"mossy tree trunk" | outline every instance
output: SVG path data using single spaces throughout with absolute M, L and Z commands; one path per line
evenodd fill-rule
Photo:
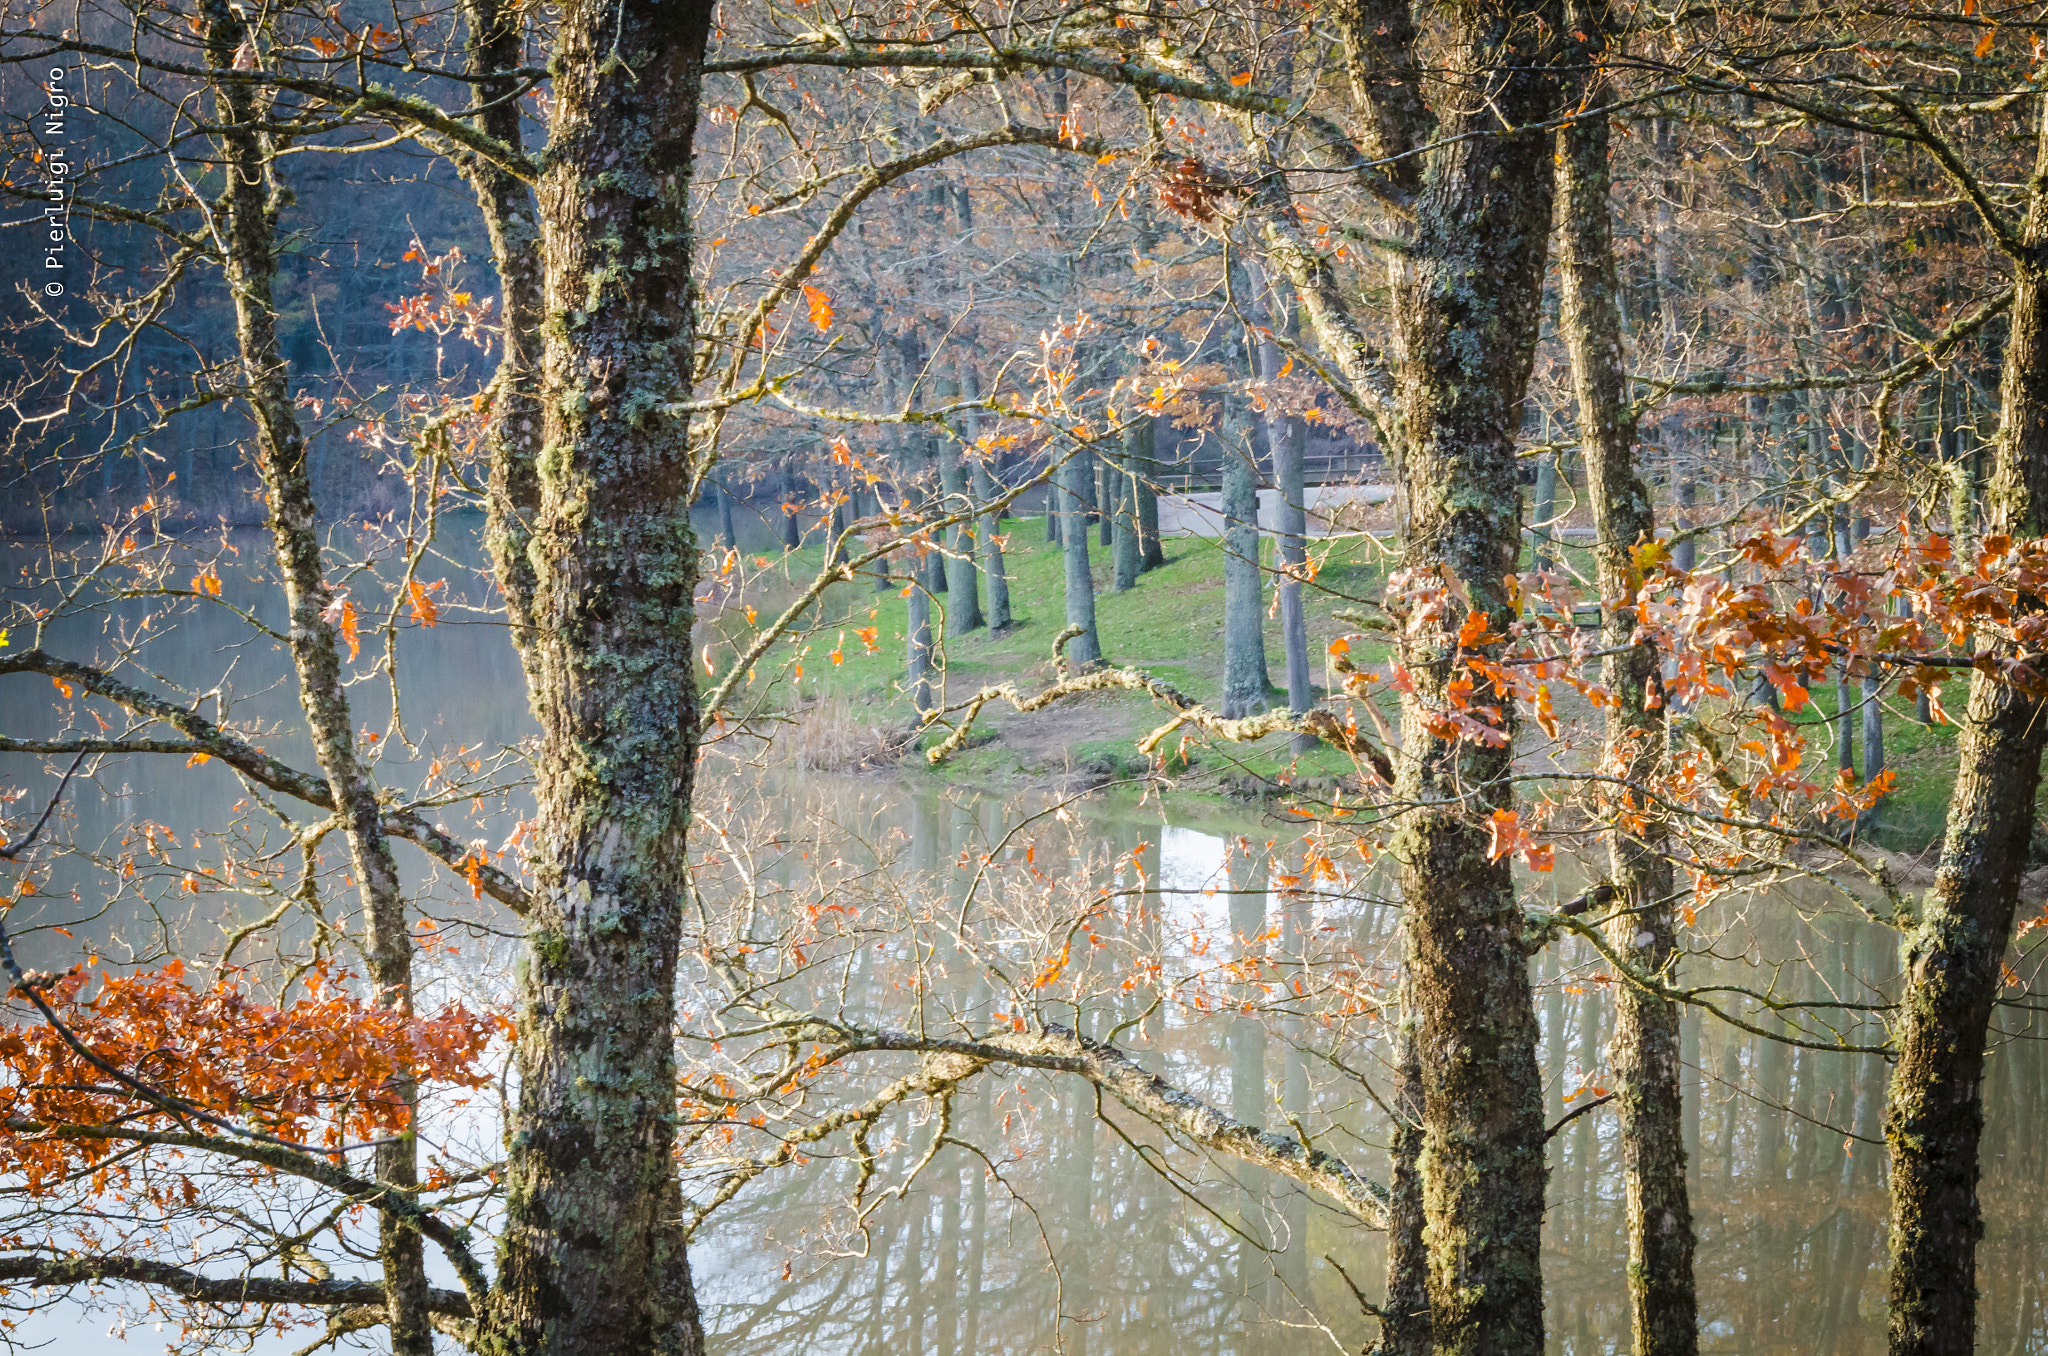
M 1420 1168 L 1423 1133 L 1424 1091 L 1414 1016 L 1404 1000 L 1399 1025 L 1394 1034 L 1396 1070 L 1389 1149 L 1387 1269 L 1378 1356 L 1429 1356 L 1433 1343 L 1428 1290 L 1429 1267 L 1424 1235 L 1425 1216 Z
M 383 805 L 357 742 L 336 631 L 327 614 L 336 597 L 323 573 L 320 521 L 287 363 L 279 344 L 274 297 L 279 249 L 274 151 L 259 127 L 265 116 L 252 86 L 232 77 L 216 83 L 214 104 L 227 185 L 214 204 L 214 229 L 234 304 L 236 336 L 244 383 L 241 392 L 255 426 L 255 460 L 263 482 L 268 525 L 289 619 L 287 646 L 317 761 L 332 796 L 363 913 L 363 950 L 376 1002 L 404 1011 L 411 1007 L 412 947 L 396 863 L 383 826 Z M 393 1212 L 380 1212 L 378 1249 L 393 1356 L 432 1356 L 422 1236 Z M 253 38 L 240 10 L 223 0 L 205 0 L 200 9 L 208 67 L 232 74 L 239 51 Z M 373 1155 L 377 1177 L 403 1193 L 418 1186 L 416 1137 L 409 1131 L 380 1144 Z M 411 1104 L 415 1090 L 407 1084 L 399 1092 Z
M 1538 330 L 1553 197 L 1553 136 L 1535 129 L 1557 112 L 1556 45 L 1565 28 L 1562 3 L 1446 5 L 1443 60 L 1469 87 L 1432 117 L 1421 96 L 1415 17 L 1400 0 L 1355 0 L 1340 17 L 1368 155 L 1391 160 L 1391 184 L 1412 206 L 1391 296 L 1401 362 L 1382 396 L 1374 363 L 1339 314 L 1330 286 L 1299 253 L 1274 259 L 1297 282 L 1306 311 L 1362 393 L 1385 404 L 1399 485 L 1404 567 L 1455 581 L 1498 632 L 1516 616 L 1503 582 L 1520 561 L 1521 497 L 1515 443 Z M 1400 656 L 1415 681 L 1402 706 L 1402 750 L 1393 795 L 1407 810 L 1391 843 L 1406 909 L 1406 979 L 1413 1001 L 1423 1097 L 1420 1167 L 1433 1341 L 1444 1356 L 1539 1356 L 1544 1346 L 1541 1234 L 1545 1181 L 1545 1128 L 1523 925 L 1508 862 L 1489 857 L 1489 816 L 1512 807 L 1512 725 L 1502 746 L 1441 737 L 1436 714 L 1450 703 L 1461 614 L 1405 631 Z
M 1595 79 L 1585 95 L 1591 110 L 1559 132 L 1560 327 L 1569 349 L 1587 477 L 1595 517 L 1597 578 L 1602 599 L 1626 599 L 1641 582 L 1632 549 L 1656 535 L 1651 492 L 1635 461 L 1636 430 L 1628 402 L 1609 198 L 1609 130 L 1606 82 Z M 1691 1356 L 1697 1349 L 1693 1227 L 1686 1181 L 1679 1012 L 1673 1003 L 1623 984 L 1617 988 L 1616 1031 L 1609 1051 L 1619 1085 L 1632 1327 L 1636 1356 Z M 1662 827 L 1647 803 L 1625 792 L 1602 816 L 1615 827 L 1609 834 L 1609 881 L 1618 893 L 1608 934 L 1615 949 L 1643 973 L 1667 978 L 1677 956 L 1672 872 Z M 1635 623 L 1632 609 L 1604 608 L 1603 683 L 1615 699 L 1607 709 L 1605 763 L 1632 778 L 1654 775 L 1665 757 L 1665 715 L 1654 648 L 1628 645 Z M 1589 36 L 1588 59 L 1596 62 L 1610 21 L 1603 0 L 1573 5 L 1573 28 Z
M 528 547 L 540 497 L 538 463 L 542 418 L 538 401 L 543 287 L 537 213 L 531 188 L 510 172 L 476 157 L 461 162 L 483 218 L 501 291 L 500 359 L 485 437 L 489 466 L 486 542 L 516 647 L 525 663 L 534 573 Z M 524 65 L 524 10 L 503 0 L 463 0 L 470 74 L 480 77 L 471 92 L 479 128 L 504 146 L 518 150 L 523 144 L 519 70 Z
M 1974 674 L 1957 748 L 1957 770 L 1936 879 L 1905 941 L 1906 983 L 1894 1032 L 1897 1050 L 1884 1129 L 1891 1157 L 1889 1337 L 1892 1356 L 1960 1356 L 1973 1350 L 1976 1325 L 1976 1249 L 1984 1228 L 1977 1194 L 1986 1036 L 2027 858 L 2048 722 L 2048 706 L 1981 671 Z M 2048 533 L 2048 108 L 2043 110 L 2031 200 L 2013 263 L 2016 281 L 2005 354 L 1994 469 L 1987 492 L 1988 531 L 2024 539 Z M 2023 607 L 2040 608 L 2042 599 L 2021 599 Z
M 533 902 L 517 987 L 519 1097 L 511 1118 L 498 1289 L 484 1328 L 485 1347 L 504 1356 L 581 1356 L 593 1352 L 700 1354 L 702 1338 L 684 1244 L 675 1160 L 674 985 L 686 872 L 685 840 L 699 731 L 691 646 L 698 548 L 687 513 L 694 479 L 686 425 L 655 410 L 689 391 L 693 342 L 689 189 L 694 131 L 712 6 L 707 0 L 573 1 L 559 13 L 548 160 L 538 190 L 546 271 L 541 502 L 533 533 L 535 710 L 543 733 L 536 767 L 537 841 Z

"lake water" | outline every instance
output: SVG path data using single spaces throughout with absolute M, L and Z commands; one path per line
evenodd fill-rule
M 1180 1151 L 1156 1154 L 1157 1135 L 1071 1081 L 1010 1073 L 963 1092 L 952 1132 L 985 1153 L 942 1147 L 905 1190 L 852 1228 L 847 1199 L 855 1169 L 841 1151 L 759 1179 L 711 1219 L 692 1251 L 715 1352 L 756 1353 L 1218 1353 L 1355 1351 L 1371 1332 L 1343 1277 L 1376 1297 L 1384 1263 L 1379 1237 L 1286 1183 Z M 825 832 L 905 917 L 939 917 L 984 856 L 1138 893 L 1102 926 L 1108 953 L 1136 938 L 1163 963 L 1160 986 L 1256 947 L 1343 964 L 1357 993 L 1384 992 L 1397 916 L 1369 873 L 1305 896 L 1275 881 L 1300 872 L 1299 827 L 1261 809 L 1111 791 L 1048 818 L 1049 793 L 1012 787 L 949 787 L 920 772 L 856 778 L 779 773 L 766 782 L 708 771 L 738 817 L 761 818 L 776 846 L 757 879 L 784 904 L 816 896 L 826 854 L 802 855 Z M 1883 1059 L 1793 1048 L 1693 1017 L 1686 1023 L 1687 1107 L 1705 1350 L 1718 1353 L 1875 1353 L 1884 1349 Z M 67 802 L 59 840 L 100 854 L 66 862 L 9 925 L 71 923 L 74 936 L 28 930 L 23 959 L 54 969 L 92 949 L 115 963 L 218 948 L 223 929 L 265 914 L 276 898 L 261 880 L 240 893 L 183 890 L 184 873 L 221 864 L 227 833 L 244 853 L 276 850 L 282 839 L 224 768 L 131 756 L 107 761 Z M 1324 1026 L 1313 1012 L 1246 1015 L 1222 980 L 1210 1010 L 1170 1004 L 1120 1038 L 1139 1058 L 1215 1104 L 1272 1125 L 1288 1114 L 1370 1176 L 1383 1176 L 1386 1122 L 1366 1090 L 1323 1057 L 1334 1054 L 1384 1095 L 1383 1044 L 1363 1014 Z M 473 559 L 453 556 L 429 573 L 449 578 L 440 626 L 403 632 L 397 664 L 406 742 L 391 726 L 388 676 L 367 671 L 352 692 L 360 724 L 384 732 L 386 785 L 421 786 L 433 761 L 515 745 L 531 731 L 517 666 L 500 630 L 461 605 L 484 597 Z M 2000 1355 L 2048 1350 L 2043 1118 L 2048 1068 L 2031 1009 L 2002 1007 L 1989 1068 L 1980 1350 Z M 1612 1108 L 1601 1108 L 1553 1137 L 1545 1264 L 1551 1351 L 1573 1355 L 1628 1350 L 1621 1191 Z M 1776 971 L 1781 992 L 1861 1001 L 1896 977 L 1894 939 L 1810 888 L 1722 901 L 1700 919 L 1688 972 L 1763 987 Z M 262 726 L 271 752 L 304 761 L 280 656 L 223 607 L 211 604 L 167 623 L 143 651 L 148 668 Z M 1561 1117 L 1600 1084 L 1614 1001 L 1594 956 L 1568 941 L 1533 959 L 1548 1104 Z M 424 870 L 413 876 L 423 908 L 463 934 L 459 955 L 430 957 L 424 968 L 445 991 L 504 992 L 515 930 L 451 881 L 430 887 Z M 60 1303 L 26 1318 L 17 1335 L 67 1353 L 149 1350 L 166 1340 L 145 1322 L 108 1337 L 111 1316 Z M 905 1025 L 904 956 L 866 940 L 830 993 L 846 1010 Z M 49 648 L 103 660 L 153 603 L 142 599 L 59 623 Z M 38 736 L 73 718 L 45 678 L 0 682 L 0 730 Z M 461 836 L 499 845 L 520 818 L 518 791 L 477 804 L 459 798 L 435 812 Z M 910 1114 L 877 1135 L 877 1188 L 895 1186 L 926 1151 L 931 1123 Z M 222 569 L 222 599 L 275 624 L 277 604 L 260 579 L 261 541 L 237 536 L 241 565 Z M 989 1009 L 987 981 L 957 955 L 924 971 L 931 994 L 966 1012 Z M 1101 984 L 1075 1011 L 1097 1034 L 1139 1015 L 1154 989 Z M 132 877 L 117 868 L 145 820 L 178 842 Z M 51 780 L 35 760 L 6 755 L 1 780 L 38 805 Z M 1533 899 L 1571 892 L 1564 869 L 1524 881 Z M 312 1339 L 255 1338 L 251 1350 L 285 1352 Z M 287 922 L 284 946 L 303 946 L 311 924 Z M 731 889 L 731 872 L 712 872 L 707 889 Z

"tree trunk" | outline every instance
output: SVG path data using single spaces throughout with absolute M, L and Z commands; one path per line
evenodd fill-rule
M 736 523 L 731 493 L 721 478 L 712 482 L 717 500 L 719 543 L 729 552 L 737 552 Z
M 1559 202 L 1562 294 L 1559 325 L 1569 349 L 1596 531 L 1596 567 L 1603 609 L 1603 683 L 1615 698 L 1607 710 L 1605 763 L 1633 779 L 1653 777 L 1666 755 L 1665 714 L 1654 648 L 1629 645 L 1634 611 L 1617 605 L 1631 596 L 1640 577 L 1632 549 L 1656 536 L 1651 494 L 1633 459 L 1636 430 L 1629 411 L 1609 206 L 1609 128 L 1604 80 L 1586 92 L 1592 110 L 1559 132 Z M 1632 1329 L 1637 1356 L 1691 1356 L 1697 1349 L 1693 1227 L 1686 1181 L 1679 1012 L 1675 1005 L 1625 984 L 1616 986 L 1616 1030 L 1610 1052 L 1620 1091 L 1621 1153 L 1626 1196 Z M 1617 827 L 1609 834 L 1609 882 L 1620 893 L 1608 934 L 1615 949 L 1642 973 L 1668 978 L 1677 953 L 1672 871 L 1659 821 L 1646 815 L 1633 833 Z M 1591 35 L 1596 62 L 1609 25 L 1604 2 L 1573 9 L 1574 28 Z M 1625 800 L 1602 817 L 1618 825 L 1645 807 Z
M 1094 588 L 1088 553 L 1088 525 L 1083 508 L 1085 491 L 1093 488 L 1093 456 L 1084 449 L 1075 452 L 1061 469 L 1059 499 L 1065 500 L 1062 506 L 1065 606 L 1067 626 L 1081 628 L 1081 633 L 1069 643 L 1064 654 L 1076 667 L 1085 668 L 1101 663 L 1102 655 L 1096 625 Z
M 529 634 L 533 571 L 528 549 L 533 519 L 539 508 L 538 450 L 542 418 L 538 402 L 542 277 L 537 216 L 531 189 L 511 173 L 474 157 L 461 163 L 483 216 L 502 295 L 501 355 L 485 437 L 489 461 L 486 543 L 506 606 L 514 644 L 524 664 Z M 499 0 L 463 0 L 470 73 L 483 77 L 471 90 L 479 128 L 502 144 L 518 150 L 523 141 L 517 70 L 523 64 L 524 10 Z
M 290 622 L 287 645 L 318 763 L 339 816 L 363 913 L 365 958 L 376 1002 L 405 1012 L 411 1008 L 412 948 L 396 864 L 383 827 L 383 806 L 358 750 L 334 626 L 325 615 L 335 599 L 325 577 L 320 545 L 321 527 L 286 361 L 279 345 L 273 294 L 278 269 L 272 150 L 256 127 L 261 117 L 251 85 L 226 79 L 215 86 L 215 105 L 226 168 L 226 192 L 216 202 L 216 235 L 223 245 L 245 387 L 242 392 L 256 427 L 256 460 L 264 486 L 268 523 Z M 380 1212 L 378 1249 L 394 1356 L 432 1356 L 423 1243 L 418 1228 L 389 1212 Z M 239 11 L 223 0 L 207 0 L 201 7 L 208 66 L 231 73 L 245 41 L 254 41 Z M 375 1175 L 402 1192 L 418 1184 L 416 1136 L 410 1129 L 375 1149 Z M 399 1090 L 409 1105 L 416 1101 L 410 1084 Z
M 1427 1356 L 1434 1346 L 1428 1292 L 1428 1252 L 1424 1242 L 1425 1210 L 1419 1160 L 1423 1145 L 1424 1091 L 1415 1016 L 1404 1000 L 1400 1025 L 1395 1034 L 1396 1080 L 1389 1151 L 1387 1272 L 1378 1356 Z
M 1239 718 L 1265 711 L 1270 683 L 1264 648 L 1263 576 L 1260 567 L 1256 464 L 1252 446 L 1226 447 L 1223 460 L 1224 673 L 1222 707 L 1225 718 Z
M 1095 501 L 1099 526 L 1099 544 L 1104 547 L 1112 547 L 1114 540 L 1115 466 L 1113 460 L 1107 457 L 1098 457 Z
M 992 631 L 1005 631 L 1014 624 L 998 519 L 991 513 L 983 513 L 977 518 L 976 543 L 981 559 L 981 572 L 987 583 L 988 603 L 987 624 Z M 997 485 L 984 460 L 976 457 L 971 464 L 973 492 L 983 504 L 993 501 L 998 492 Z
M 1897 1051 L 1884 1132 L 1891 1152 L 1891 1251 L 1889 1333 L 1892 1356 L 1961 1356 L 1973 1349 L 1976 1325 L 1976 1248 L 1983 1229 L 1977 1193 L 1985 1042 L 2033 827 L 2048 706 L 1980 671 L 1973 675 L 1937 877 L 1905 942 L 1907 979 L 1895 1036 Z M 2000 425 L 1987 501 L 1988 531 L 2026 538 L 2048 533 L 2048 276 L 2041 253 L 2048 234 L 2048 110 L 2043 110 L 2032 199 L 2023 229 L 2027 255 L 2014 260 L 2015 288 L 2004 358 Z
M 906 680 L 914 711 L 921 715 L 933 707 L 934 642 L 930 596 L 918 579 L 920 571 L 913 569 L 907 600 L 906 651 Z
M 999 516 L 990 512 L 983 512 L 976 518 L 974 544 L 980 558 L 981 575 L 986 580 L 988 603 L 986 622 L 991 631 L 1005 631 L 1013 625 L 1008 579 L 1005 572 Z M 978 447 L 976 453 L 967 458 L 972 492 L 978 502 L 985 505 L 998 497 L 998 483 L 988 460 L 998 454 Z M 962 395 L 969 399 L 979 399 L 981 394 L 978 374 L 971 362 L 961 361 L 959 368 Z M 980 424 L 977 417 L 971 426 Z
M 1536 572 L 1546 572 L 1553 568 L 1550 551 L 1556 511 L 1557 469 L 1556 453 L 1538 459 L 1533 509 L 1531 567 Z
M 1415 681 L 1402 706 L 1402 754 L 1393 797 L 1410 809 L 1390 845 L 1409 912 L 1407 966 L 1420 1020 L 1417 1036 L 1424 1094 L 1421 1167 L 1434 1341 L 1442 1356 L 1539 1356 L 1544 1349 L 1541 1238 L 1545 1180 L 1545 1124 L 1521 913 L 1507 861 L 1488 858 L 1488 817 L 1512 806 L 1512 743 L 1498 747 L 1435 734 L 1436 713 L 1450 704 L 1459 615 L 1404 633 L 1400 657 Z M 1496 130 L 1541 125 L 1557 108 L 1557 84 L 1547 70 L 1563 19 L 1561 4 L 1461 8 L 1448 63 L 1486 86 L 1485 99 L 1450 101 L 1435 134 L 1447 149 L 1433 154 L 1392 296 L 1402 356 L 1395 394 L 1405 426 L 1398 447 L 1405 567 L 1457 580 L 1496 631 L 1516 617 L 1502 582 L 1520 562 L 1521 499 L 1515 443 L 1537 335 L 1552 202 L 1552 137 L 1546 132 Z
M 1141 418 L 1124 428 L 1122 438 L 1123 455 L 1112 470 L 1113 566 L 1113 590 L 1121 592 L 1134 588 L 1142 568 L 1142 532 L 1136 498 L 1140 452 L 1143 444 L 1149 440 L 1150 418 Z
M 781 468 L 781 493 L 773 510 L 780 515 L 782 540 L 785 551 L 796 551 L 802 547 L 802 527 L 799 506 L 803 501 L 802 481 L 795 469 L 793 456 L 784 457 Z
M 536 767 L 536 878 L 518 982 L 518 1102 L 511 1115 L 498 1291 L 485 1331 L 490 1350 L 512 1356 L 569 1356 L 600 1351 L 700 1356 L 702 1337 L 681 1227 L 676 1171 L 673 994 L 687 869 L 685 839 L 699 738 L 691 644 L 698 551 L 687 512 L 692 468 L 685 422 L 623 412 L 688 394 L 693 343 L 689 185 L 710 0 L 621 0 L 564 5 L 559 18 L 548 164 L 539 187 L 546 279 L 542 509 L 535 525 L 534 707 L 543 733 Z
M 1884 713 L 1880 699 L 1883 687 L 1874 672 L 1861 680 L 1863 764 L 1862 776 L 1866 785 L 1878 779 L 1885 772 Z M 1881 824 L 1882 800 L 1873 803 L 1859 818 L 1858 833 L 1862 836 L 1874 834 Z
M 980 602 L 979 572 L 974 558 L 976 528 L 964 523 L 953 528 L 949 550 L 943 562 L 948 581 L 947 634 L 956 635 L 983 628 L 986 624 Z M 941 483 L 945 494 L 944 509 L 949 514 L 970 507 L 972 502 L 966 465 L 958 447 L 946 444 L 939 447 Z
M 1289 709 L 1305 713 L 1314 703 L 1303 594 L 1307 527 L 1304 470 L 1306 427 L 1301 419 L 1281 414 L 1276 406 L 1270 406 L 1264 422 L 1272 459 L 1273 477 L 1278 500 L 1275 533 L 1275 560 Z M 1278 345 L 1267 339 L 1258 345 L 1259 378 L 1269 383 L 1277 380 L 1283 365 Z M 1275 304 L 1269 300 L 1264 308 L 1268 328 L 1296 339 L 1300 330 L 1292 306 L 1286 307 L 1284 316 L 1274 314 Z M 1297 754 L 1314 748 L 1318 742 L 1313 734 L 1295 736 L 1292 747 Z M 1272 295 L 1262 290 L 1262 299 Z
M 1141 572 L 1147 572 L 1167 564 L 1160 535 L 1159 506 L 1154 478 L 1157 466 L 1154 456 L 1157 434 L 1155 421 L 1149 419 L 1141 457 L 1134 468 L 1136 479 L 1137 513 L 1141 543 Z

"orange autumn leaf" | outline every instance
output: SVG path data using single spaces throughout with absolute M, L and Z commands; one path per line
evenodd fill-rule
M 1230 82 L 1233 86 L 1241 87 L 1250 83 L 1253 78 L 1252 72 L 1246 71 L 1232 76 Z
M 416 580 L 408 580 L 408 589 L 411 617 L 416 623 L 432 628 L 438 623 L 439 611 L 429 593 L 429 589 L 440 585 L 423 586 Z
M 1523 847 L 1528 842 L 1528 836 L 1522 827 L 1518 812 L 1505 809 L 1495 809 L 1489 820 L 1489 860 L 1496 860 Z
M 806 284 L 801 288 L 808 304 L 810 320 L 820 332 L 830 330 L 834 319 L 834 312 L 827 294 L 817 287 Z
M 1459 631 L 1457 642 L 1460 647 L 1469 648 L 1486 642 L 1489 638 L 1488 620 L 1485 614 L 1477 609 L 1469 611 Z
M 1980 59 L 1988 55 L 1994 46 L 1996 41 L 1997 30 L 1993 28 L 1986 31 L 1975 47 L 1973 55 Z
M 212 754 L 204 752 L 197 752 L 190 757 L 185 766 L 189 768 L 202 765 L 211 760 Z

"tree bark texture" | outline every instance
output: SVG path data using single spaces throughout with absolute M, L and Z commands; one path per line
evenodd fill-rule
M 703 1343 L 681 1230 L 672 1020 L 698 718 L 691 645 L 698 550 L 688 512 L 693 473 L 686 425 L 657 411 L 689 390 L 693 347 L 689 182 L 710 5 L 709 0 L 630 0 L 598 6 L 578 1 L 560 11 L 549 154 L 538 192 L 546 271 L 541 502 L 533 533 L 535 710 L 543 733 L 536 765 L 537 837 L 534 900 L 517 984 L 519 1093 L 510 1128 L 498 1289 L 484 1344 L 500 1356 L 585 1356 L 591 1352 L 700 1355 Z
M 226 79 L 216 86 L 215 104 L 228 185 L 216 205 L 217 233 L 234 305 L 246 400 L 256 427 L 256 460 L 264 487 L 273 552 L 284 588 L 289 623 L 288 648 L 315 755 L 340 819 L 364 916 L 364 954 L 377 1002 L 402 1010 L 411 1009 L 412 949 L 403 897 L 376 787 L 358 749 L 334 625 L 325 616 L 335 598 L 325 578 L 320 545 L 320 524 L 287 365 L 278 341 L 274 295 L 278 243 L 271 148 L 256 125 L 263 117 L 251 85 Z M 390 1212 L 380 1212 L 378 1249 L 394 1356 L 431 1356 L 433 1344 L 423 1246 L 419 1229 Z M 207 0 L 201 7 L 208 64 L 216 71 L 230 72 L 249 32 L 241 13 L 225 0 Z M 375 1175 L 403 1192 L 417 1186 L 417 1141 L 410 1129 L 375 1149 Z M 411 1105 L 415 1094 L 408 1085 L 401 1093 Z
M 1546 1175 L 1544 1110 L 1535 1053 L 1538 1033 L 1509 862 L 1489 858 L 1488 817 L 1511 807 L 1512 727 L 1502 747 L 1441 736 L 1435 714 L 1449 705 L 1461 614 L 1407 628 L 1400 654 L 1415 683 L 1402 706 L 1403 749 L 1393 796 L 1407 809 L 1391 842 L 1407 910 L 1407 978 L 1415 1002 L 1423 1097 L 1421 1171 L 1434 1349 L 1445 1356 L 1540 1356 L 1544 1327 L 1540 1245 Z M 1503 583 L 1519 562 L 1521 502 L 1515 442 L 1537 334 L 1553 197 L 1553 137 L 1530 129 L 1556 112 L 1558 88 L 1550 67 L 1563 23 L 1562 4 L 1459 4 L 1444 61 L 1466 75 L 1442 100 L 1427 172 L 1416 188 L 1410 246 L 1400 259 L 1392 293 L 1401 360 L 1394 381 L 1404 567 L 1461 587 L 1498 632 L 1516 615 Z M 1410 126 L 1407 141 L 1420 145 L 1430 132 Z
M 1428 1291 L 1429 1268 L 1424 1236 L 1425 1216 L 1419 1163 L 1423 1140 L 1424 1088 L 1414 1021 L 1404 1005 L 1401 1024 L 1395 1034 L 1396 1082 L 1389 1150 L 1387 1270 L 1378 1356 L 1429 1356 L 1433 1344 Z
M 489 465 L 486 542 L 517 650 L 525 663 L 534 571 L 527 547 L 540 496 L 537 464 L 542 422 L 538 394 L 543 286 L 537 215 L 531 188 L 510 172 L 474 156 L 461 165 L 482 215 L 501 289 L 501 351 L 485 438 Z M 503 145 L 518 150 L 523 141 L 517 70 L 523 65 L 524 10 L 503 0 L 464 0 L 470 73 L 482 77 L 471 91 L 478 127 Z
M 1604 81 L 1586 91 L 1590 110 L 1558 133 L 1561 302 L 1559 324 L 1570 353 L 1584 459 L 1597 530 L 1596 569 L 1603 606 L 1603 683 L 1615 698 L 1606 715 L 1605 768 L 1630 779 L 1654 774 L 1666 755 L 1665 715 L 1655 649 L 1628 645 L 1635 623 L 1634 611 L 1617 605 L 1641 584 L 1632 549 L 1656 535 L 1651 493 L 1634 459 L 1636 439 L 1622 358 L 1619 282 L 1612 241 L 1609 196 L 1609 128 Z M 1620 984 L 1610 1056 L 1618 1083 L 1632 1326 L 1636 1356 L 1691 1356 L 1698 1350 L 1693 1227 L 1685 1174 L 1679 1010 L 1669 1001 Z M 1609 821 L 1609 882 L 1618 892 L 1609 940 L 1639 971 L 1668 978 L 1677 954 L 1672 872 L 1660 823 L 1626 792 L 1603 816 Z M 1603 3 L 1574 8 L 1574 28 L 1591 36 L 1589 59 L 1597 59 L 1608 20 Z
M 1974 674 L 1958 744 L 1958 764 L 1937 876 L 1905 941 L 1906 983 L 1894 1036 L 1897 1050 L 1884 1129 L 1891 1158 L 1889 1339 L 1892 1356 L 1960 1356 L 1973 1350 L 1976 1324 L 1976 1248 L 1984 1230 L 1977 1193 L 1986 1037 L 2033 827 L 2048 706 L 1980 671 Z M 2030 538 L 2048 532 L 2048 110 L 2044 110 L 2029 212 L 2025 220 L 2003 367 L 2000 424 L 1986 506 L 1989 532 Z

